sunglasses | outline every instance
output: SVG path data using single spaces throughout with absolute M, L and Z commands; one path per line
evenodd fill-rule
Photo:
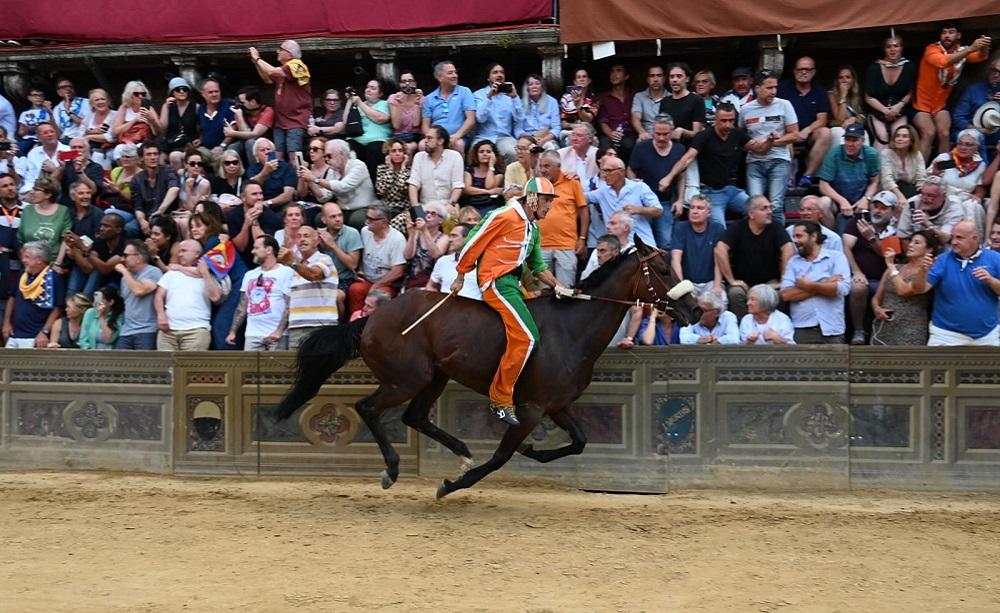
M 187 165 L 191 167 L 203 167 L 204 163 L 203 162 L 195 161 L 191 161 L 187 162 Z
M 144 91 L 136 91 L 132 93 L 134 97 L 145 97 L 148 93 Z
M 326 98 L 325 101 L 328 102 L 338 102 L 341 100 L 338 98 Z
M 186 93 L 190 92 L 190 88 L 186 86 L 180 86 L 176 88 L 172 91 Z
M 226 166 L 238 166 L 240 165 L 240 161 L 238 160 L 226 160 L 222 163 Z

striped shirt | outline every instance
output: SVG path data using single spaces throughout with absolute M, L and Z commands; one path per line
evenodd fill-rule
M 291 284 L 289 307 L 289 328 L 298 328 L 338 324 L 337 297 L 338 275 L 332 259 L 327 255 L 317 251 L 302 263 L 312 268 L 320 267 L 325 275 L 321 281 L 309 281 L 300 275 L 297 268 Z

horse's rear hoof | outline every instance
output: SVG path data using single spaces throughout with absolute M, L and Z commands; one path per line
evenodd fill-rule
M 383 470 L 380 474 L 381 482 L 382 489 L 389 489 L 395 483 L 395 479 L 391 478 L 387 470 Z
M 437 489 L 436 494 L 436 499 L 441 499 L 450 492 L 450 486 L 453 484 L 445 478 L 441 483 Z

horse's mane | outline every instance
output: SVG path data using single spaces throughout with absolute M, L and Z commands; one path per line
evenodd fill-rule
M 624 262 L 632 253 L 633 249 L 630 248 L 614 257 L 597 268 L 584 280 L 579 284 L 579 289 L 585 292 L 591 291 L 601 285 L 619 270 Z

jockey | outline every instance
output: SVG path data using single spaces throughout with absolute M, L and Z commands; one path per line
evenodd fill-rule
M 525 186 L 524 206 L 516 199 L 511 199 L 507 204 L 488 213 L 470 233 L 460 254 L 457 269 L 458 275 L 451 287 L 451 293 L 457 293 L 463 286 L 465 274 L 477 267 L 478 281 L 485 301 L 501 315 L 506 336 L 506 347 L 490 388 L 490 409 L 503 421 L 512 426 L 519 426 L 513 402 L 513 393 L 516 382 L 538 340 L 538 330 L 526 306 L 520 284 L 521 264 L 525 263 L 538 280 L 555 288 L 556 295 L 571 296 L 572 290 L 561 285 L 543 261 L 540 245 L 540 232 L 534 220 L 545 218 L 556 192 L 552 183 L 544 177 L 534 177 Z

